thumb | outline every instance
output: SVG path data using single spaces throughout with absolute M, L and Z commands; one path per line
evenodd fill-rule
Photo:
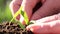
M 56 14 L 51 16 L 46 17 L 36 20 L 37 23 L 40 22 L 42 23 L 49 22 L 60 19 L 60 14 Z
M 58 17 L 53 19 L 56 19 L 48 22 L 41 22 L 39 21 L 34 24 L 27 26 L 27 30 L 30 30 L 35 33 L 59 33 L 60 29 L 59 30 L 60 26 L 60 14 L 57 14 L 56 17 Z M 47 19 L 49 20 L 46 16 L 46 19 L 42 19 L 41 21 L 43 21 Z M 53 17 L 48 17 L 51 18 Z M 54 16 L 54 15 L 53 14 L 53 16 Z M 55 29 L 57 30 L 54 30 Z
M 27 30 L 30 30 L 34 33 L 39 33 L 37 34 L 46 33 L 58 33 L 56 34 L 60 33 L 60 20 L 56 20 L 48 23 L 38 23 L 27 26 Z

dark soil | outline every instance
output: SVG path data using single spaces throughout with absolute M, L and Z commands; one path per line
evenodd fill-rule
M 30 31 L 27 31 L 25 28 L 24 30 L 20 28 L 20 26 L 16 23 L 14 23 L 10 22 L 12 23 L 7 22 L 3 22 L 5 23 L 0 24 L 0 34 L 34 34 Z

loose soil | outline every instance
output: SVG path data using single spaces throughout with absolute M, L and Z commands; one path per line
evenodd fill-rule
M 0 24 L 0 34 L 34 34 L 30 31 L 25 30 L 27 29 L 21 29 L 19 25 L 16 23 L 14 23 L 10 22 L 12 23 L 7 22 L 3 22 L 5 23 Z

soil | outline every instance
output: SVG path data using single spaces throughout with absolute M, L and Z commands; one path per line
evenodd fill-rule
M 12 23 L 7 22 L 3 22 L 5 23 L 0 24 L 0 34 L 33 34 L 33 32 L 29 31 L 28 31 L 25 29 L 21 29 L 19 25 L 16 23 L 14 23 L 10 22 Z

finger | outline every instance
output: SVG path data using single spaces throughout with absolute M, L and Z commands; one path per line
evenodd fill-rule
M 12 14 L 13 15 L 14 15 L 20 7 L 20 6 L 22 2 L 22 0 L 14 0 L 10 3 L 10 7 Z M 18 15 L 17 17 L 18 21 L 20 19 L 20 15 Z
M 38 0 L 23 0 L 22 4 L 24 12 L 25 10 L 28 16 L 28 18 L 29 20 L 32 14 L 32 10 L 36 4 L 36 3 L 40 1 Z
M 50 22 L 55 20 L 59 20 L 60 18 L 60 13 L 58 14 L 57 14 L 50 16 L 40 19 L 36 20 L 37 23 L 40 23 L 38 22 L 43 23 Z
M 32 10 L 38 1 L 39 0 L 23 0 L 22 3 L 21 7 L 22 5 L 23 7 L 23 11 L 25 11 L 27 15 L 28 19 L 28 21 L 29 21 L 32 14 Z M 20 21 L 23 23 L 25 23 L 24 18 L 22 18 L 22 15 Z
M 50 0 L 46 0 L 42 6 L 33 14 L 31 20 L 35 20 L 48 16 L 58 13 L 59 13 L 60 9 L 59 11 L 60 8 L 58 7 L 60 7 L 59 2 L 60 0 L 54 0 L 56 1 Z M 54 5 L 53 6 L 53 4 L 54 4 Z
M 44 23 L 36 24 L 38 23 L 27 26 L 27 30 L 30 30 L 34 33 L 41 34 L 42 33 L 46 33 L 46 34 L 51 32 L 49 31 L 48 31 L 50 27 L 47 25 L 42 24 Z
M 27 29 L 32 31 L 32 32 L 40 34 L 43 33 L 53 33 L 57 34 L 60 33 L 60 20 L 56 20 L 48 23 L 39 23 L 41 24 L 38 23 L 27 26 Z
M 13 13 L 17 13 L 15 12 L 19 9 L 22 2 L 22 0 L 14 0 L 10 3 L 10 7 Z

